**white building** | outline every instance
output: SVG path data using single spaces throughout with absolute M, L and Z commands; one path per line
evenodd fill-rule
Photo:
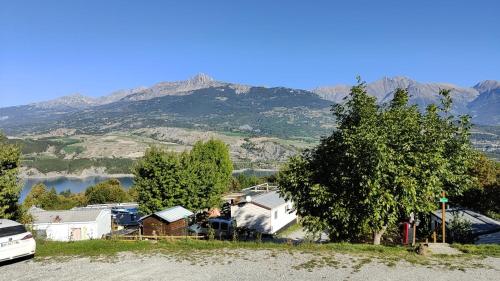
M 58 241 L 73 241 L 95 239 L 100 239 L 105 235 L 111 232 L 111 211 L 108 209 L 93 209 L 67 210 L 47 211 L 37 208 L 31 208 L 30 213 L 33 217 L 33 223 L 31 227 L 36 234 L 49 240 Z
M 251 195 L 246 195 L 244 200 L 241 201 L 237 204 L 231 206 L 231 217 L 236 220 L 237 227 L 246 227 L 260 232 L 266 234 L 273 234 L 297 219 L 297 215 L 290 201 L 286 201 L 275 191 L 268 191 L 248 193 Z

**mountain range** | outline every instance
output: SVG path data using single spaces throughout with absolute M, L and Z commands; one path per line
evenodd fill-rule
M 342 103 L 349 92 L 351 85 L 324 86 L 309 90 L 304 90 L 281 87 L 259 87 L 218 81 L 205 74 L 199 74 L 186 81 L 162 82 L 149 87 L 120 90 L 100 98 L 93 98 L 78 94 L 66 96 L 53 100 L 20 106 L 0 108 L 0 129 L 10 134 L 29 134 L 47 132 L 55 129 L 68 128 L 84 133 L 103 133 L 115 130 L 125 130 L 148 127 L 168 126 L 209 130 L 232 131 L 286 137 L 317 137 L 330 131 L 334 125 L 334 120 L 329 110 L 332 103 Z M 470 87 L 461 87 L 446 83 L 422 83 L 406 77 L 387 77 L 367 84 L 367 92 L 377 98 L 378 102 L 382 104 L 389 101 L 397 88 L 407 88 L 410 94 L 410 102 L 423 108 L 431 103 L 439 103 L 439 89 L 450 89 L 453 101 L 453 112 L 458 115 L 465 114 L 472 115 L 474 124 L 500 126 L 500 81 L 487 80 Z

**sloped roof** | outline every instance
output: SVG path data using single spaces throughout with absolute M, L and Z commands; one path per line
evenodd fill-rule
M 472 231 L 474 234 L 478 234 L 490 232 L 495 231 L 500 231 L 500 222 L 497 221 L 486 216 L 464 208 L 450 208 L 446 210 L 446 223 L 448 223 L 452 220 L 456 218 L 463 218 L 471 223 Z M 441 221 L 441 210 L 438 210 L 432 213 L 435 216 Z
M 286 201 L 275 191 L 271 191 L 251 198 L 251 202 L 263 207 L 270 209 L 272 209 L 282 205 L 286 203 Z
M 85 209 L 83 210 L 67 210 L 45 211 L 38 211 L 40 210 L 31 211 L 30 213 L 33 217 L 35 224 L 42 223 L 57 223 L 80 222 L 89 222 L 96 221 L 98 216 L 103 212 L 107 212 L 106 210 L 96 209 Z
M 478 236 L 478 240 L 474 243 L 477 244 L 500 244 L 500 231 L 492 233 Z
M 155 215 L 166 221 L 170 223 L 193 215 L 193 212 L 190 211 L 180 206 L 176 206 L 160 211 L 156 212 L 153 214 L 145 216 L 140 219 L 141 220 L 152 215 Z

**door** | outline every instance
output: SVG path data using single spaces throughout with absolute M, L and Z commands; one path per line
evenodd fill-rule
M 81 228 L 71 228 L 70 240 L 75 241 L 81 240 Z

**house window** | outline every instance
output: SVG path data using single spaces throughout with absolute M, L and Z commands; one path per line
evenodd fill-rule
M 274 214 L 274 219 L 277 219 L 278 217 L 278 211 L 275 211 Z

